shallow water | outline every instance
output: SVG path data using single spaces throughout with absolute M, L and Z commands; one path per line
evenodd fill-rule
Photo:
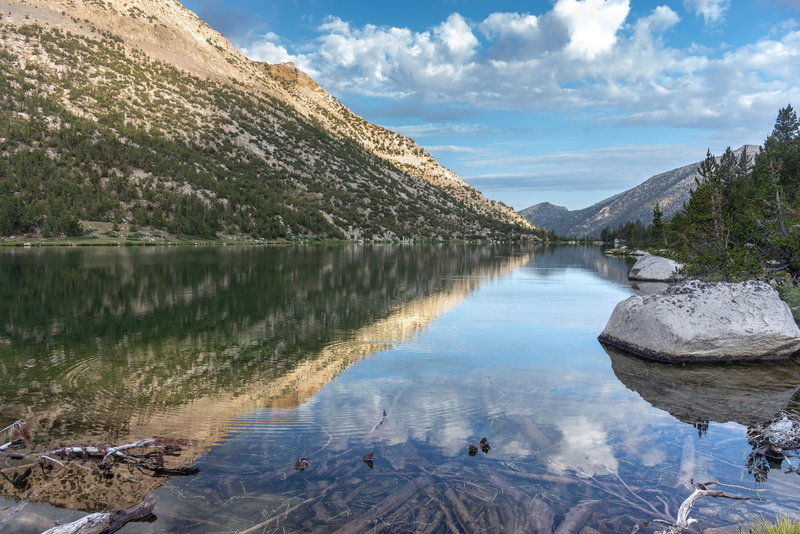
M 749 474 L 747 429 L 799 400 L 800 368 L 793 362 L 765 366 L 685 367 L 658 365 L 605 349 L 596 340 L 616 303 L 639 290 L 627 283 L 628 262 L 603 256 L 595 247 L 525 248 L 452 245 L 401 247 L 17 250 L 0 252 L 2 327 L 0 334 L 0 428 L 20 418 L 30 422 L 38 452 L 69 443 L 119 442 L 158 435 L 196 440 L 181 460 L 200 469 L 195 476 L 154 479 L 120 469 L 112 478 L 97 476 L 91 463 L 60 475 L 58 469 L 32 477 L 28 488 L 0 482 L 7 499 L 0 502 L 0 531 L 30 533 L 102 508 L 131 506 L 152 491 L 157 498 L 155 522 L 130 524 L 122 532 L 369 532 L 536 532 L 536 524 L 572 522 L 604 532 L 630 532 L 638 522 L 674 516 L 681 501 L 691 493 L 691 481 L 715 480 L 764 490 L 759 501 L 700 500 L 694 512 L 701 528 L 742 522 L 754 514 L 772 515 L 799 510 L 800 477 L 777 470 Z M 467 446 L 487 437 L 492 449 L 469 456 Z M 302 472 L 291 467 L 302 456 L 312 463 Z M 372 467 L 360 458 L 373 449 Z

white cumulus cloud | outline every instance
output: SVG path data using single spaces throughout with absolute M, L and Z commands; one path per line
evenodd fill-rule
M 298 68 L 313 76 L 319 73 L 304 55 L 298 55 L 290 53 L 286 47 L 280 43 L 280 37 L 273 32 L 269 32 L 254 39 L 246 46 L 239 46 L 240 51 L 251 60 L 275 64 L 290 62 L 295 63 Z
M 251 58 L 271 62 L 293 61 L 333 93 L 391 97 L 408 96 L 419 102 L 451 102 L 473 107 L 555 111 L 591 111 L 597 120 L 609 120 L 626 124 L 728 128 L 757 120 L 792 101 L 800 89 L 800 39 L 795 27 L 772 29 L 761 40 L 737 47 L 713 48 L 691 44 L 679 49 L 670 44 L 670 33 L 682 23 L 679 14 L 668 5 L 657 5 L 649 12 L 632 19 L 629 0 L 558 0 L 551 10 L 538 14 L 501 12 L 491 13 L 483 21 L 471 21 L 454 12 L 440 23 L 420 32 L 407 28 L 371 25 L 357 26 L 332 16 L 319 26 L 315 40 L 292 47 L 273 33 L 252 40 L 241 49 Z M 709 0 L 686 0 L 687 7 L 709 21 L 721 21 L 728 3 Z
M 630 7 L 628 0 L 558 0 L 553 10 L 555 15 L 564 20 L 570 31 L 570 41 L 567 49 L 571 54 L 588 59 L 593 59 L 599 54 L 609 52 L 617 40 L 617 33 L 627 17 Z
M 452 14 L 449 18 L 431 31 L 413 32 L 407 28 L 387 27 L 367 25 L 362 28 L 352 28 L 348 23 L 336 18 L 331 18 L 318 29 L 323 32 L 314 48 L 318 61 L 318 68 L 322 69 L 324 77 L 343 89 L 365 93 L 386 91 L 396 94 L 411 92 L 421 87 L 442 91 L 459 84 L 468 76 L 479 42 L 464 18 L 457 14 Z

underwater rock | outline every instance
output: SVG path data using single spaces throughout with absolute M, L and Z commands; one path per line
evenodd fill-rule
M 311 465 L 311 461 L 307 458 L 304 457 L 297 460 L 296 461 L 293 466 L 296 471 L 303 471 Z

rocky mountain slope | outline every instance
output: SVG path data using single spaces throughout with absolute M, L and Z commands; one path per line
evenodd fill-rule
M 689 199 L 690 193 L 696 186 L 697 172 L 701 162 L 694 163 L 654 176 L 637 186 L 583 209 L 571 211 L 564 207 L 554 205 L 546 202 L 534 205 L 518 212 L 534 224 L 563 236 L 589 237 L 598 237 L 605 227 L 615 228 L 627 222 L 639 220 L 646 225 L 651 223 L 654 205 L 658 203 L 663 212 L 665 221 L 669 219 L 680 210 Z M 745 147 L 752 157 L 758 153 L 760 147 L 753 145 L 746 145 L 736 150 L 735 154 L 739 156 Z
M 534 227 L 508 207 L 485 198 L 411 140 L 359 118 L 291 64 L 275 65 L 253 62 L 241 55 L 228 41 L 175 0 L 0 0 L 0 176 L 9 180 L 0 184 L 0 233 L 37 231 L 56 233 L 74 230 L 78 219 L 133 223 L 174 233 L 207 236 L 226 234 L 288 239 L 300 236 L 362 238 L 498 238 L 536 232 Z
M 562 206 L 558 206 L 548 202 L 543 202 L 522 210 L 518 213 L 530 221 L 543 221 L 549 224 L 553 221 L 559 220 L 568 215 L 569 211 L 568 208 Z M 550 226 L 541 226 L 549 230 Z

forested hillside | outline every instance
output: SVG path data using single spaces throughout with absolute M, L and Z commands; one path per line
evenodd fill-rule
M 476 205 L 366 150 L 356 139 L 332 133 L 312 116 L 298 112 L 292 105 L 235 77 L 203 77 L 151 56 L 90 19 L 78 19 L 61 10 L 62 20 L 52 20 L 53 9 L 39 18 L 38 4 L 24 11 L 13 6 L 0 17 L 0 235 L 35 233 L 45 236 L 81 234 L 81 221 L 128 222 L 139 227 L 180 235 L 207 237 L 236 235 L 275 240 L 302 238 L 371 239 L 503 239 L 532 234 L 535 229 Z M 166 26 L 142 10 L 127 13 L 143 23 Z M 114 25 L 112 11 L 104 26 Z M 73 25 L 79 33 L 62 28 Z

